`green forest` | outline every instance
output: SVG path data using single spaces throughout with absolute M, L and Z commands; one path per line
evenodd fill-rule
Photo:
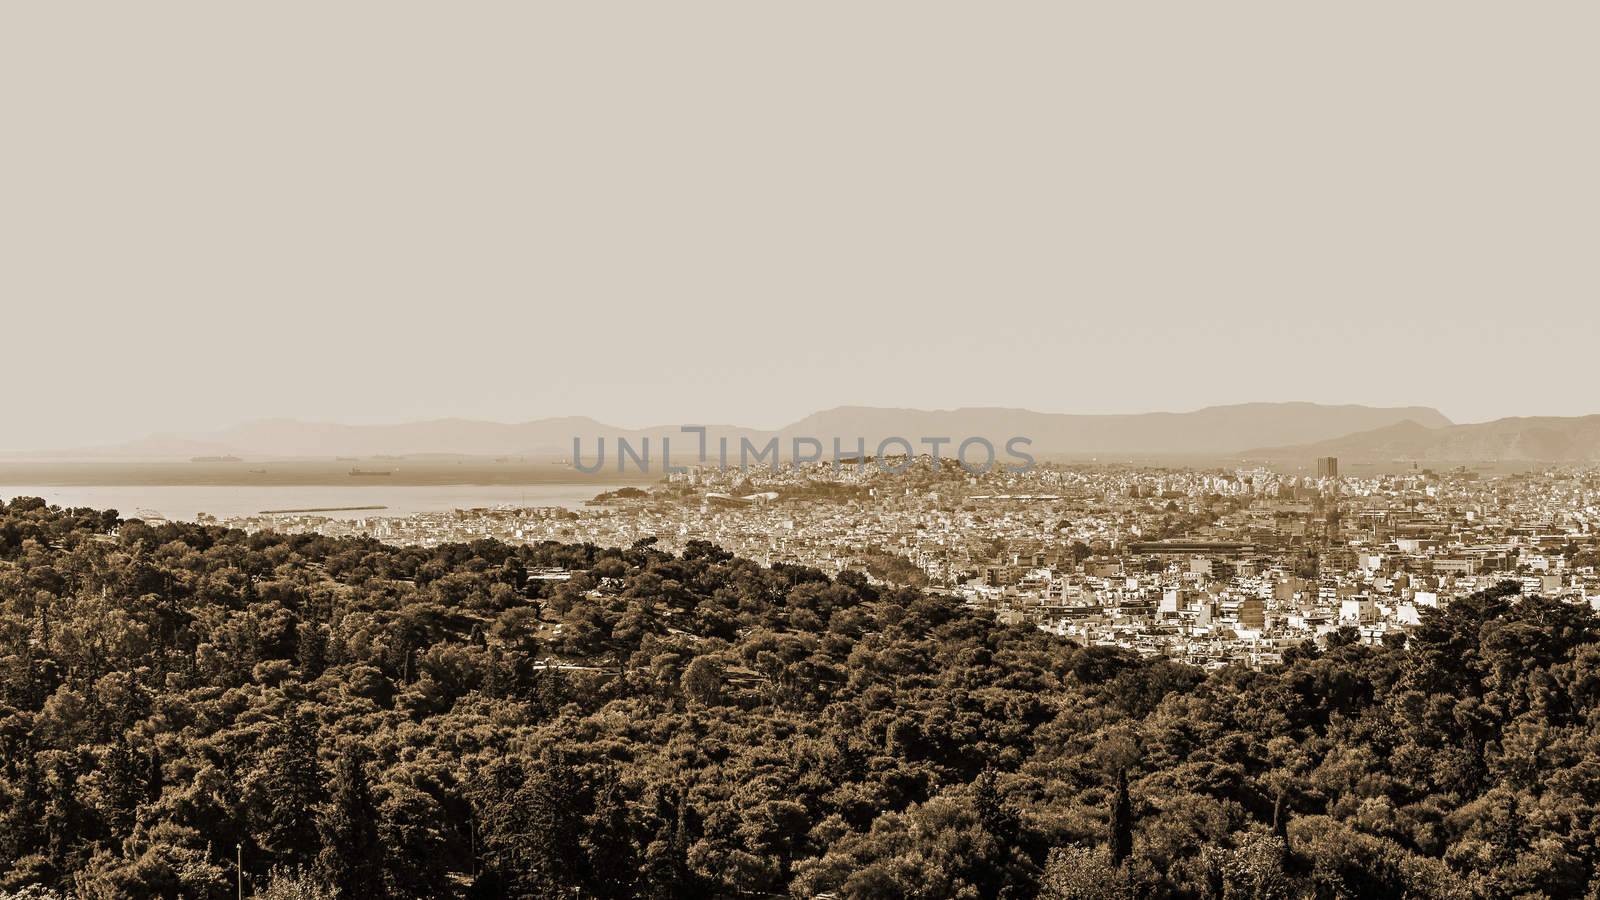
M 1600 630 L 1591 609 L 1520 594 L 1512 583 L 1428 613 L 1405 641 L 1367 647 L 1346 631 L 1293 650 L 1280 668 L 1205 671 L 1108 647 L 1083 648 L 1028 626 L 1003 626 L 946 598 L 795 566 L 764 567 L 701 543 L 676 556 L 643 542 L 627 549 L 486 541 L 433 548 L 120 519 L 115 512 L 56 508 L 22 497 L 0 507 L 0 897 L 235 897 L 312 898 L 1157 898 L 1600 897 Z

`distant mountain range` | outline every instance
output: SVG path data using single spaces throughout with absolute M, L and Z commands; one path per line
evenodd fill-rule
M 797 438 L 816 438 L 830 457 L 835 438 L 850 453 L 862 442 L 870 455 L 885 437 L 903 437 L 924 453 L 923 437 L 951 438 L 941 452 L 952 456 L 957 442 L 970 437 L 985 437 L 1004 455 L 1005 441 L 1018 436 L 1032 439 L 1028 451 L 1040 459 L 1109 456 L 1237 456 L 1250 447 L 1280 448 L 1251 455 L 1315 455 L 1330 447 L 1368 435 L 1432 434 L 1486 426 L 1456 426 L 1438 411 L 1424 407 L 1384 408 L 1304 403 L 1253 403 L 1205 408 L 1191 412 L 1114 415 L 1055 414 L 1003 408 L 968 408 L 947 410 L 841 407 L 817 413 L 775 431 L 720 425 L 706 426 L 711 458 L 715 460 L 719 439 L 726 438 L 735 457 L 742 437 L 761 447 L 775 436 L 785 457 Z M 557 460 L 571 457 L 576 436 L 588 461 L 601 437 L 607 438 L 609 462 L 619 436 L 637 448 L 649 437 L 654 461 L 658 460 L 662 438 L 671 438 L 674 463 L 692 462 L 699 439 L 673 425 L 639 429 L 616 428 L 583 416 L 514 423 L 445 419 L 393 425 L 347 425 L 279 419 L 257 421 L 202 435 L 156 435 L 134 442 L 94 450 L 63 451 L 47 456 L 105 459 L 184 459 L 203 456 L 303 458 L 309 457 L 437 454 Z M 1571 453 L 1571 446 L 1551 437 L 1509 443 L 1522 452 L 1545 445 Z M 1600 447 L 1600 439 L 1591 427 L 1588 447 Z M 1504 420 L 1511 421 L 1567 422 L 1584 420 Z
M 918 436 L 987 437 L 1000 448 L 1009 436 L 1026 436 L 1033 442 L 1029 450 L 1037 456 L 1150 455 L 1232 455 L 1243 447 L 1266 445 L 1261 436 L 1271 434 L 1322 435 L 1272 443 L 1301 443 L 1413 420 L 1446 427 L 1451 421 L 1434 409 L 1422 407 L 1380 408 L 1351 405 L 1330 406 L 1307 403 L 1251 403 L 1206 408 L 1192 412 L 1109 415 L 1047 414 L 1018 409 L 978 408 L 937 411 L 844 407 L 812 415 L 781 431 L 785 441 L 795 435 L 866 437 L 870 449 L 885 436 L 903 436 L 915 440 Z
M 1406 421 L 1317 442 L 1245 451 L 1244 456 L 1271 459 L 1298 459 L 1329 455 L 1358 460 L 1586 462 L 1600 462 L 1600 414 L 1581 417 L 1527 417 L 1507 418 L 1484 423 L 1428 427 L 1416 421 Z

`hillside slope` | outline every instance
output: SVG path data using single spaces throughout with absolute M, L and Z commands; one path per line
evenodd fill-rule
M 1362 645 L 1337 632 L 1326 649 L 1289 648 L 1281 670 L 1205 672 L 1111 647 L 1081 648 L 1030 626 L 1005 626 L 948 600 L 790 566 L 765 568 L 701 543 L 674 557 L 642 544 L 626 550 L 481 541 L 426 549 L 180 524 L 153 527 L 22 499 L 0 508 L 0 897 L 232 896 L 236 852 L 253 890 L 273 896 L 731 898 L 751 895 L 837 898 L 1257 896 L 1589 896 L 1598 888 L 1593 723 L 1600 714 L 1600 623 L 1590 609 L 1494 590 L 1425 613 L 1407 648 Z M 559 567 L 567 580 L 527 577 L 537 567 Z M 1132 850 L 1120 867 L 1107 857 L 1109 843 Z

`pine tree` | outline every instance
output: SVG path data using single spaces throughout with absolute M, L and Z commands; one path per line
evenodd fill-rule
M 44 851 L 52 866 L 59 868 L 66 866 L 69 855 L 89 830 L 92 814 L 79 800 L 77 791 L 78 773 L 76 761 L 64 759 L 45 775 L 44 800 L 41 817 L 41 827 L 44 837 Z
M 998 788 L 997 778 L 993 769 L 987 769 L 973 782 L 975 810 L 979 823 L 990 839 L 980 845 L 986 848 L 982 858 L 974 858 L 970 863 L 969 878 L 985 896 L 997 896 L 1005 883 L 1012 849 L 1016 846 L 1020 823 L 1012 811 L 1007 808 Z
M 523 875 L 525 886 L 536 895 L 553 895 L 582 888 L 576 863 L 581 863 L 585 855 L 581 842 L 585 826 L 572 806 L 582 787 L 576 772 L 563 762 L 543 765 L 529 779 L 513 800 L 522 808 L 526 827 L 519 834 L 519 856 L 528 863 Z
M 993 769 L 987 769 L 974 781 L 975 803 L 981 825 L 1001 843 L 1009 844 L 1015 841 L 1020 824 L 1015 814 L 1007 809 L 999 793 L 996 775 Z
M 158 746 L 152 743 L 145 762 L 145 784 L 147 801 L 154 802 L 159 798 L 164 787 L 163 762 Z
M 487 697 L 498 699 L 508 696 L 514 684 L 514 677 L 504 657 L 501 649 L 497 643 L 489 649 L 489 656 L 485 668 L 485 672 L 480 690 Z
M 1109 847 L 1112 864 L 1119 866 L 1131 856 L 1133 845 L 1133 816 L 1125 769 L 1118 769 L 1117 784 L 1109 819 Z
M 537 762 L 507 763 L 490 767 L 475 790 L 473 803 L 479 821 L 478 846 L 483 865 L 478 878 L 477 892 L 491 891 L 505 896 L 564 897 L 583 889 L 587 854 L 583 844 L 586 830 L 582 806 L 585 787 L 575 768 L 553 755 Z
M 351 897 L 379 893 L 383 883 L 382 849 L 378 827 L 378 809 L 372 795 L 366 771 L 369 755 L 364 745 L 353 742 L 338 760 L 330 787 L 330 798 L 317 821 L 322 843 L 316 866 L 318 876 L 340 896 Z
M 0 809 L 0 859 L 19 859 L 39 848 L 43 844 L 44 834 L 41 826 L 46 801 L 45 786 L 34 755 L 29 752 L 12 765 L 16 773 L 8 784 L 0 784 L 0 796 L 8 800 Z
M 636 897 L 633 882 L 640 865 L 633 837 L 633 827 L 626 799 L 615 771 L 606 770 L 593 790 L 593 808 L 586 821 L 583 843 L 588 865 L 590 888 L 595 897 Z
M 316 822 L 318 805 L 323 798 L 323 776 L 317 757 L 318 747 L 315 723 L 307 716 L 294 712 L 274 732 L 274 741 L 266 753 L 253 785 L 262 807 L 260 814 L 264 847 L 280 856 L 278 862 L 294 866 L 308 864 L 320 846 Z
M 1502 814 L 1497 842 L 1500 851 L 1499 855 L 1504 865 L 1508 865 L 1516 859 L 1524 844 L 1523 833 L 1523 823 L 1517 795 L 1508 793 L 1502 800 Z
M 113 839 L 119 842 L 131 833 L 138 805 L 144 798 L 147 790 L 138 761 L 124 733 L 107 753 L 102 766 L 102 788 L 103 806 L 101 814 Z
M 652 839 L 642 852 L 641 896 L 657 900 L 685 900 L 702 895 L 687 858 L 692 836 L 687 799 L 679 788 L 662 789 L 657 793 L 654 814 L 655 826 Z
M 526 582 L 526 567 L 519 558 L 513 556 L 507 558 L 502 565 L 500 573 L 500 581 L 521 592 Z
M 310 681 L 320 677 L 327 665 L 328 643 L 328 635 L 321 626 L 310 622 L 303 622 L 297 627 L 296 653 L 297 661 L 303 680 Z

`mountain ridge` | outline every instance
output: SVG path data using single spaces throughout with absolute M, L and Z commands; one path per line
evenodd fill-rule
M 714 460 L 724 439 L 735 457 L 743 439 L 760 449 L 776 438 L 782 455 L 788 456 L 797 437 L 819 440 L 827 457 L 836 438 L 848 454 L 864 443 L 869 454 L 887 437 L 905 438 L 919 453 L 928 450 L 922 438 L 949 438 L 942 452 L 953 455 L 960 441 L 981 436 L 1003 454 L 1006 441 L 1017 436 L 1033 441 L 1026 449 L 1038 457 L 1122 454 L 1237 454 L 1242 447 L 1302 445 L 1410 420 L 1450 426 L 1450 420 L 1432 408 L 1261 402 L 1205 407 L 1193 411 L 1110 414 L 1045 413 L 1015 407 L 966 407 L 938 410 L 843 405 L 819 411 L 775 430 L 722 424 L 705 425 L 708 456 Z M 371 425 L 316 422 L 280 418 L 249 421 L 212 432 L 193 435 L 158 434 L 110 447 L 35 455 L 101 458 L 182 458 L 205 455 L 278 458 L 426 454 L 569 458 L 575 437 L 581 438 L 586 458 L 603 436 L 611 447 L 619 437 L 637 448 L 648 438 L 657 455 L 663 439 L 672 441 L 674 461 L 688 461 L 698 450 L 699 437 L 676 426 L 615 427 L 586 416 L 564 416 L 510 423 L 458 418 Z
M 1399 423 L 1316 442 L 1255 448 L 1242 455 L 1269 459 L 1299 459 L 1330 455 L 1359 460 L 1474 461 L 1539 462 L 1600 462 L 1600 415 L 1569 417 L 1540 416 L 1504 418 L 1483 423 L 1459 424 L 1430 428 L 1415 422 Z

